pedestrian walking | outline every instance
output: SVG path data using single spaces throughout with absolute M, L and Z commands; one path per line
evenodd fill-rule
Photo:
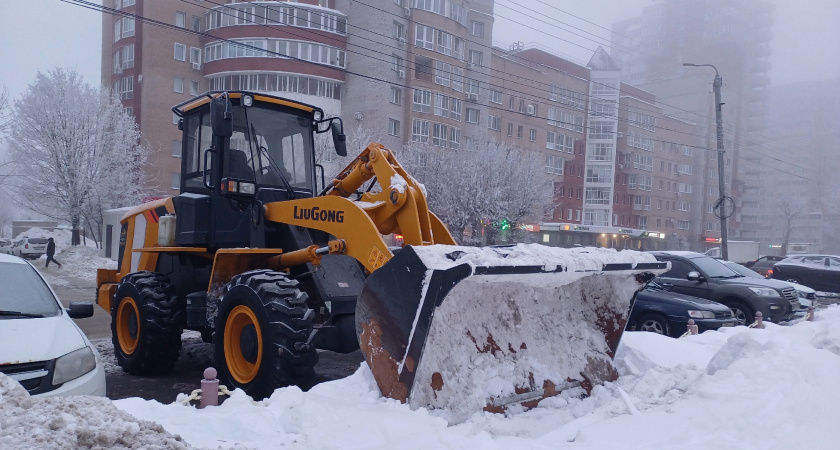
M 50 262 L 51 261 L 58 265 L 59 268 L 63 267 L 61 263 L 54 259 L 55 249 L 55 243 L 52 237 L 49 237 L 46 252 L 47 260 L 46 258 L 46 263 L 45 267 L 48 267 Z

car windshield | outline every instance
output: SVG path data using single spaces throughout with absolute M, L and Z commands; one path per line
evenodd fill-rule
M 765 279 L 765 277 L 758 273 L 742 265 L 735 263 L 725 263 L 726 266 L 741 275 L 746 277 L 759 278 Z
M 700 270 L 704 272 L 707 277 L 712 278 L 731 278 L 742 276 L 718 260 L 705 256 L 691 259 L 691 262 L 697 266 Z
M 11 313 L 20 313 L 25 315 L 56 316 L 62 313 L 59 305 L 49 288 L 33 268 L 29 264 L 8 262 L 10 263 L 0 263 L 0 308 L 4 313 L 0 314 L 0 320 L 19 317 Z

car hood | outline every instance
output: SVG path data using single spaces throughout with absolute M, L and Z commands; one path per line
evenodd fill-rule
M 661 291 L 646 289 L 639 293 L 639 297 L 648 300 L 654 300 L 673 303 L 674 302 L 682 304 L 688 307 L 710 310 L 717 310 L 726 311 L 728 307 L 716 302 L 710 300 L 668 291 Z
M 8 318 L 0 319 L 0 364 L 17 364 L 21 363 L 51 360 L 87 345 L 81 332 L 72 320 L 64 315 L 54 317 L 40 318 Z
M 728 285 L 758 286 L 763 287 L 767 287 L 779 290 L 792 287 L 788 284 L 779 280 L 748 277 L 738 277 L 740 278 L 722 279 L 718 280 L 721 284 Z
M 817 292 L 813 289 L 809 287 L 805 286 L 801 284 L 790 282 L 780 280 L 776 280 L 782 282 L 792 287 L 798 291 L 801 291 L 807 294 L 813 293 Z

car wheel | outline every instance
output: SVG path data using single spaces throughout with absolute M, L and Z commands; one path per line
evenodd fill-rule
M 164 276 L 153 272 L 144 271 L 130 274 L 123 278 L 117 289 L 111 312 L 112 339 L 118 364 L 127 372 L 134 375 L 159 375 L 170 371 L 179 357 L 181 346 L 181 337 L 186 321 L 186 305 L 179 302 L 173 287 Z
M 754 322 L 755 322 L 755 314 L 754 310 L 745 304 L 741 302 L 734 302 L 730 303 L 725 303 L 732 311 L 734 318 L 738 319 L 738 324 L 741 325 L 748 326 Z
M 663 335 L 669 335 L 670 329 L 670 325 L 668 320 L 659 314 L 653 314 L 649 313 L 642 316 L 637 322 L 636 329 L 639 331 L 644 331 L 651 332 Z
M 267 397 L 277 388 L 293 384 L 300 384 L 313 379 L 318 356 L 315 346 L 312 344 L 314 313 L 306 304 L 308 296 L 299 290 L 297 281 L 288 279 L 285 274 L 268 270 L 255 270 L 235 276 L 225 288 L 215 323 L 214 341 L 216 362 L 221 380 L 230 388 L 240 388 L 253 398 L 260 399 Z

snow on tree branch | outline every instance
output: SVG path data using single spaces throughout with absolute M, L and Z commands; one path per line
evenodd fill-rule
M 139 143 L 140 135 L 136 124 L 124 111 L 118 99 L 106 89 L 101 91 L 84 82 L 79 74 L 71 69 L 57 68 L 45 74 L 39 72 L 35 80 L 15 104 L 10 132 L 10 153 L 16 176 L 10 182 L 20 202 L 29 209 L 50 218 L 69 221 L 73 230 L 73 245 L 79 244 L 79 231 L 84 221 L 92 228 L 101 223 L 102 210 L 135 204 L 140 200 L 142 189 L 141 167 L 146 159 L 147 152 Z

